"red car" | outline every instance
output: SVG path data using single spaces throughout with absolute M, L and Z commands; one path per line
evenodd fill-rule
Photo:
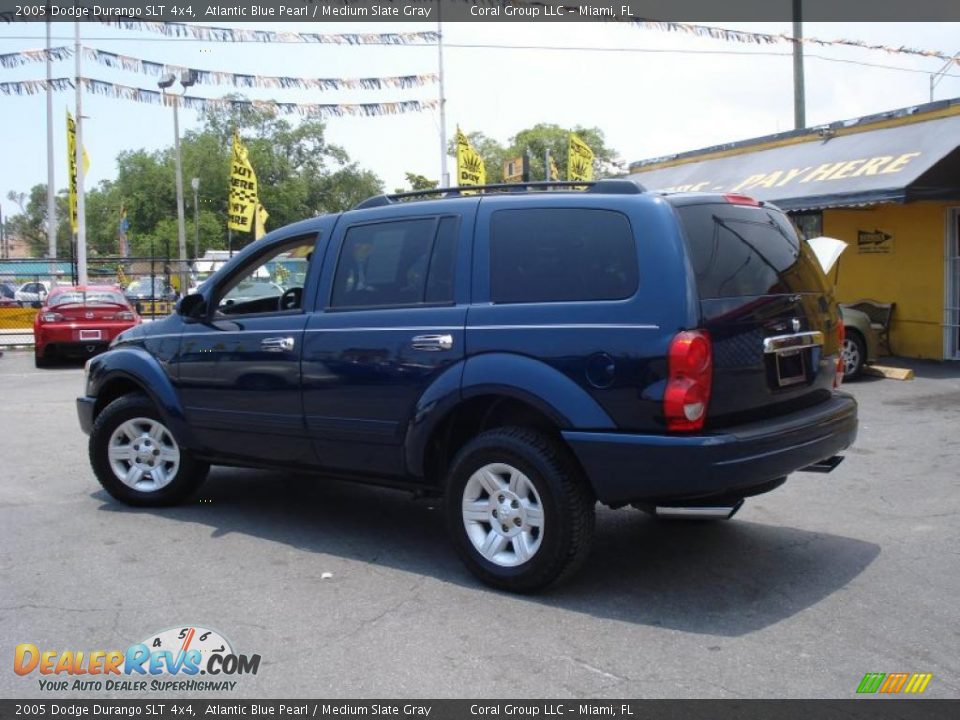
M 34 320 L 35 354 L 35 365 L 41 367 L 47 365 L 53 357 L 88 356 L 106 350 L 113 339 L 123 331 L 141 323 L 141 319 L 117 286 L 87 285 L 83 286 L 58 286 L 50 291 Z

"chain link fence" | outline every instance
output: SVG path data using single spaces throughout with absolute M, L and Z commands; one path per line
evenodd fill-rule
M 222 264 L 227 258 L 203 258 L 184 262 L 164 257 L 141 257 L 137 258 L 90 258 L 87 270 L 89 284 L 117 286 L 123 291 L 126 298 L 146 321 L 173 313 L 176 301 L 194 288 Z M 0 259 L 0 345 L 28 345 L 33 343 L 34 317 L 53 287 L 77 285 L 77 264 L 69 260 L 29 259 Z

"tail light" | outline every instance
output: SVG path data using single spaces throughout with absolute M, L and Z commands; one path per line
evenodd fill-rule
M 837 332 L 838 340 L 838 358 L 834 382 L 833 384 L 834 388 L 839 388 L 842 383 L 844 374 L 844 366 L 843 351 L 845 336 L 845 329 L 842 320 L 838 324 Z
M 135 319 L 133 312 L 127 311 L 120 311 L 116 316 L 117 320 L 132 321 Z
M 706 331 L 694 330 L 679 332 L 671 342 L 668 353 L 668 379 L 664 397 L 664 413 L 669 431 L 695 431 L 704 427 L 711 391 L 713 366 L 712 355 L 712 343 Z
M 54 312 L 45 312 L 40 315 L 41 322 L 59 322 L 65 319 L 61 314 Z

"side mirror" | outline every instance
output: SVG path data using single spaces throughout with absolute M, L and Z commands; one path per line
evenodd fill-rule
M 176 305 L 176 312 L 184 318 L 193 319 L 198 319 L 202 317 L 206 310 L 206 302 L 203 296 L 198 293 L 183 297 Z

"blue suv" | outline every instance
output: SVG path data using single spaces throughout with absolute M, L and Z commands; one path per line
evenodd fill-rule
M 94 472 L 109 494 L 130 505 L 155 506 L 179 502 L 195 491 L 211 464 L 295 469 L 441 496 L 452 542 L 470 571 L 491 586 L 521 592 L 535 591 L 571 573 L 589 554 L 596 502 L 669 516 L 731 517 L 746 497 L 772 490 L 798 469 L 831 471 L 857 434 L 855 400 L 838 391 L 843 326 L 818 262 L 779 209 L 739 195 L 650 193 L 629 180 L 611 180 L 573 186 L 489 186 L 469 195 L 455 189 L 370 198 L 351 211 L 314 218 L 275 231 L 242 251 L 167 318 L 126 331 L 108 352 L 88 362 L 85 396 L 76 401 Z

